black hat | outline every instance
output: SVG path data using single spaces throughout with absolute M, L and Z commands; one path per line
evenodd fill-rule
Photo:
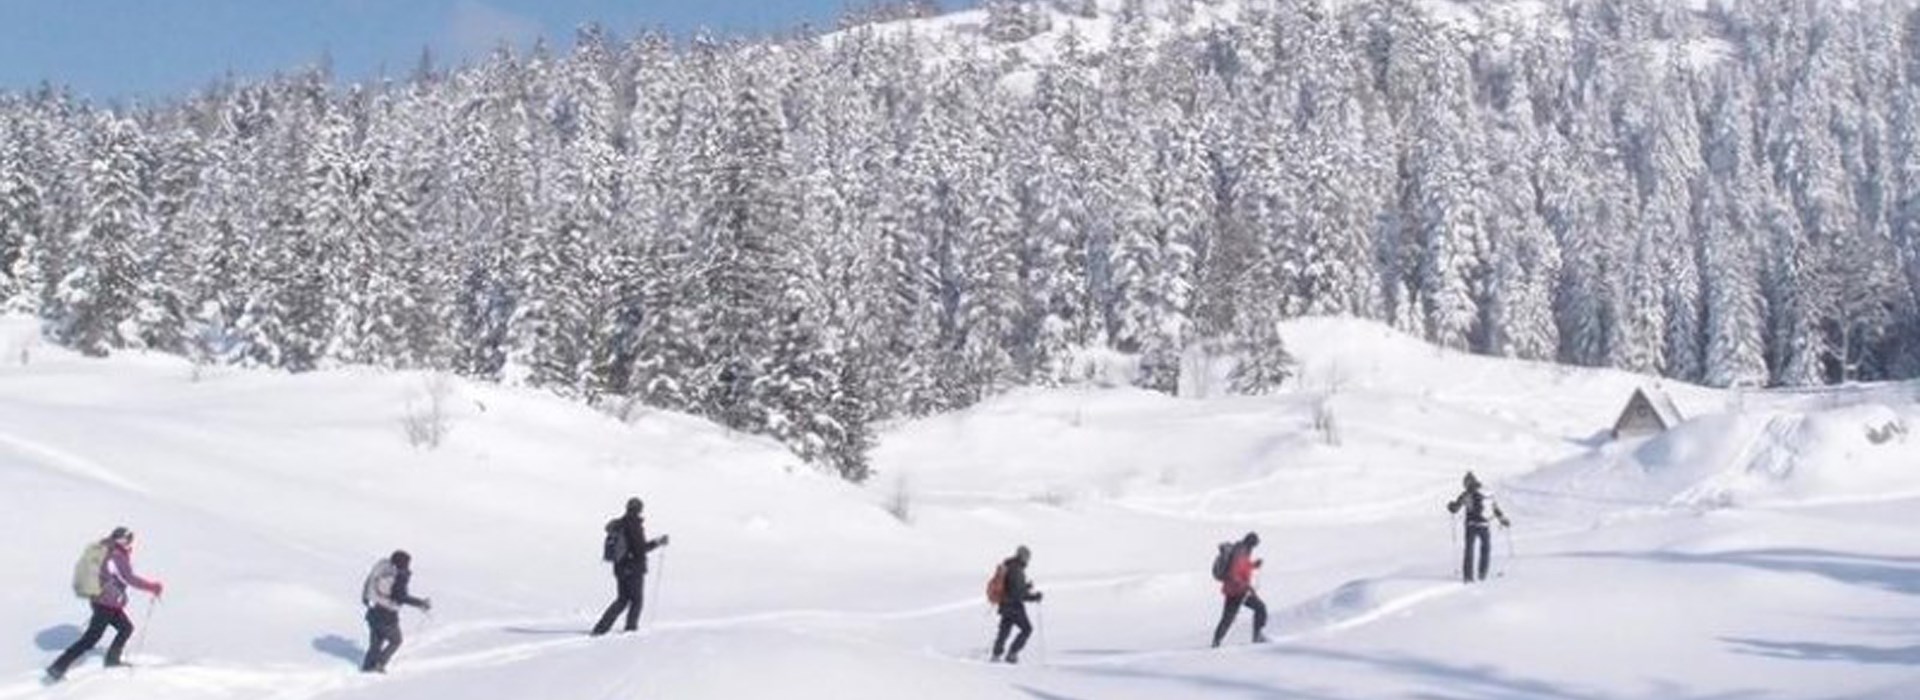
M 643 509 L 644 505 L 642 500 L 637 497 L 630 497 L 626 504 L 626 513 L 631 514 L 639 514 Z
M 1481 483 L 1471 471 L 1468 471 L 1463 478 L 1463 487 L 1470 489 L 1477 488 Z
M 134 534 L 130 529 L 124 526 L 120 526 L 113 529 L 110 534 L 108 539 L 113 541 L 128 540 L 132 539 Z
M 1016 559 L 1023 563 L 1030 561 L 1031 557 L 1031 551 L 1026 545 L 1021 545 L 1016 548 L 1015 557 Z
M 409 553 L 404 550 L 397 550 L 390 556 L 389 561 L 394 565 L 402 569 L 407 569 L 410 565 L 411 557 Z
M 1250 548 L 1259 544 L 1260 544 L 1260 539 L 1257 533 L 1253 532 L 1249 532 L 1244 536 L 1242 541 L 1244 545 Z

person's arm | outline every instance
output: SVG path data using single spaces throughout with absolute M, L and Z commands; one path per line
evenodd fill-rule
M 117 577 L 134 587 L 157 596 L 162 594 L 164 587 L 160 582 L 147 580 L 136 574 L 130 562 L 130 558 L 125 549 L 115 549 L 109 557 L 109 566 L 114 567 Z
M 418 598 L 411 595 L 409 590 L 411 574 L 408 570 L 396 573 L 390 597 L 399 605 L 411 605 L 426 610 L 431 610 L 431 599 Z
M 1495 517 L 1500 523 L 1502 527 L 1510 527 L 1510 521 L 1500 508 L 1496 501 L 1489 496 L 1487 500 L 1490 507 Z
M 647 539 L 643 523 L 639 519 L 628 521 L 625 534 L 631 550 L 631 556 L 636 558 L 646 555 L 663 544 L 666 538 L 664 537 L 654 540 Z
M 1446 507 L 1449 513 L 1457 513 L 1462 506 L 1462 501 L 1466 498 L 1466 494 L 1463 493 L 1448 503 Z

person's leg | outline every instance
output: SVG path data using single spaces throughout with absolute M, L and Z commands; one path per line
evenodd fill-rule
M 134 629 L 134 625 L 128 617 L 124 609 L 112 609 L 107 622 L 115 629 L 115 635 L 106 653 L 105 664 L 110 667 L 122 665 L 123 661 L 122 656 L 126 645 Z
M 1482 527 L 1478 529 L 1479 550 L 1478 554 L 1479 558 L 1478 565 L 1478 578 L 1483 581 L 1488 573 L 1490 561 L 1491 537 L 1490 528 Z
M 1253 642 L 1258 643 L 1263 643 L 1267 640 L 1263 632 L 1267 621 L 1268 614 L 1266 606 L 1256 593 L 1249 595 L 1244 604 L 1253 611 Z
M 369 608 L 364 617 L 368 625 L 369 642 L 361 667 L 362 672 L 371 672 L 377 668 L 380 658 L 380 651 L 384 645 L 385 639 L 384 632 L 378 620 L 377 609 Z
M 1003 657 L 1009 635 L 1015 624 L 1007 612 L 1003 610 L 1000 614 L 997 634 L 992 649 L 992 661 L 999 661 Z
M 637 630 L 638 621 L 641 616 L 644 605 L 645 574 L 635 573 L 627 577 L 626 591 L 625 595 L 630 601 L 626 616 L 625 631 L 632 632 Z
M 621 613 L 631 602 L 628 596 L 627 578 L 623 569 L 615 568 L 616 598 L 608 607 L 592 630 L 593 635 L 603 635 L 609 631 Z
M 393 657 L 402 644 L 403 640 L 403 634 L 400 623 L 398 611 L 388 611 L 382 616 L 383 632 L 386 642 L 381 651 L 376 670 L 384 673 Z
M 1012 619 L 1014 625 L 1019 629 L 1019 633 L 1014 638 L 1005 658 L 1008 663 L 1017 663 L 1019 654 L 1026 644 L 1033 631 L 1032 625 L 1023 606 L 1022 608 L 1017 608 Z
M 1243 596 L 1225 596 L 1222 612 L 1213 637 L 1213 646 L 1218 647 L 1233 623 L 1242 602 Z
M 96 604 L 92 604 L 92 612 L 86 629 L 82 635 L 60 655 L 48 669 L 49 674 L 56 678 L 61 678 L 75 661 L 96 645 L 108 626 L 108 609 Z

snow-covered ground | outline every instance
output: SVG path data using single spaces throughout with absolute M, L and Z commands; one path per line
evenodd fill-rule
M 431 452 L 409 446 L 402 418 L 427 406 L 432 381 L 420 374 L 349 370 L 300 375 L 194 368 L 175 358 L 133 355 L 84 360 L 37 342 L 27 322 L 0 322 L 0 627 L 0 700 L 15 698 L 973 698 L 1911 698 L 1920 686 L 1920 542 L 1912 534 L 1920 496 L 1920 386 L 1886 384 L 1817 392 L 1723 392 L 1666 384 L 1689 422 L 1658 437 L 1614 443 L 1605 433 L 1642 377 L 1454 355 L 1360 321 L 1307 320 L 1287 328 L 1301 378 L 1277 397 L 1178 399 L 1123 389 L 1022 390 L 955 414 L 889 427 L 875 456 L 880 476 L 860 487 L 809 471 L 773 444 L 680 415 L 644 413 L 624 422 L 540 392 L 450 381 L 447 442 Z M 42 688 L 38 671 L 77 633 L 86 609 L 67 592 L 71 566 L 84 543 L 123 523 L 140 532 L 136 565 L 169 586 L 162 605 L 136 604 L 138 670 L 103 672 L 92 659 L 61 686 Z M 600 526 L 634 493 L 647 499 L 650 530 L 674 538 L 656 562 L 643 634 L 593 640 L 582 635 L 613 591 L 598 554 Z M 408 640 L 387 677 L 361 676 L 360 580 L 376 557 L 402 546 L 415 554 L 415 591 L 436 601 L 434 617 L 407 612 Z M 1272 645 L 1248 645 L 1246 615 L 1222 651 L 1205 649 L 1220 600 L 1206 569 L 1215 543 L 1251 530 L 1263 534 L 1261 590 L 1273 611 Z M 995 562 L 1021 543 L 1033 547 L 1040 629 L 1022 667 L 981 664 L 993 620 L 980 592 Z M 1468 467 L 1488 479 L 1516 525 L 1496 541 L 1496 579 L 1471 587 L 1457 583 L 1458 545 L 1443 505 Z

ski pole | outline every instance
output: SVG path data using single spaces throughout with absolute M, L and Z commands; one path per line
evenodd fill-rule
M 1508 552 L 1507 559 L 1510 561 L 1516 558 L 1514 544 L 1510 526 L 1502 526 L 1504 532 L 1506 541 L 1508 545 Z M 1508 567 L 1506 563 L 1503 563 L 1502 570 L 1503 576 Z
M 134 655 L 138 656 L 144 648 L 145 639 L 150 635 L 151 631 L 150 625 L 159 602 L 159 596 L 153 596 L 149 598 L 149 602 L 140 627 L 147 632 L 142 634 L 135 641 Z
M 1039 628 L 1038 632 L 1040 657 L 1040 665 L 1044 666 L 1048 663 L 1047 627 L 1044 614 L 1044 607 L 1038 602 L 1035 603 L 1036 616 Z
M 149 598 L 149 602 L 140 627 L 142 631 L 134 642 L 133 656 L 140 656 L 144 647 L 145 640 L 151 631 L 150 625 L 159 600 L 159 596 L 153 596 Z M 130 674 L 137 674 L 138 664 L 134 664 L 130 670 Z
M 647 606 L 646 610 L 656 609 L 660 606 L 661 598 L 660 598 L 663 585 L 665 570 L 665 565 L 667 558 L 667 552 L 662 549 L 658 565 L 652 598 L 652 605 Z M 648 615 L 650 620 L 657 620 L 657 615 Z

